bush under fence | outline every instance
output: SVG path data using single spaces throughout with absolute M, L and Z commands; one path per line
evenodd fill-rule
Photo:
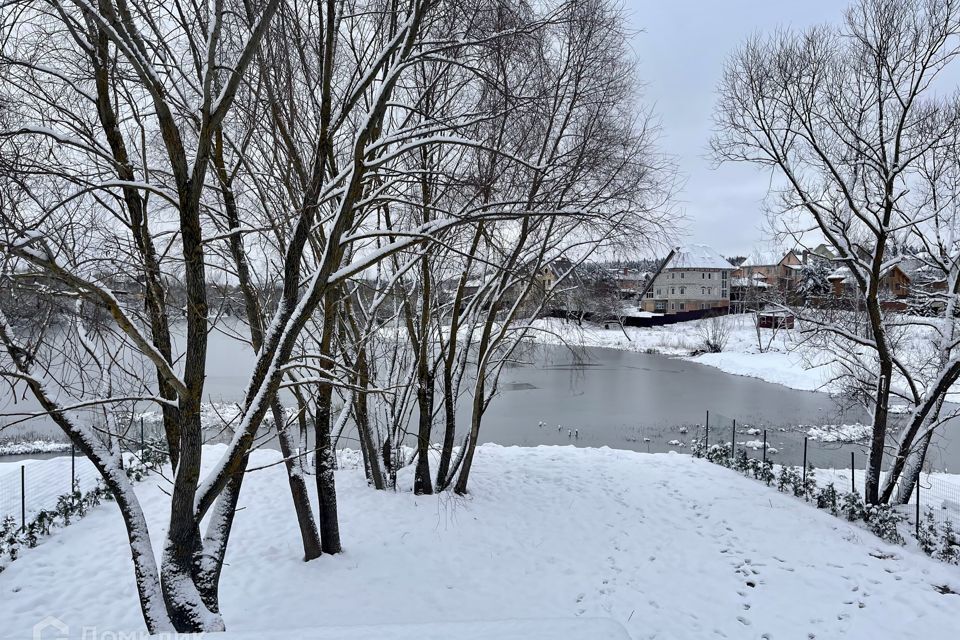
M 960 564 L 960 483 L 954 475 L 923 472 L 908 505 L 867 505 L 862 498 L 866 469 L 857 469 L 858 459 L 865 467 L 866 455 L 849 446 L 850 464 L 848 468 L 817 467 L 807 436 L 803 438 L 802 465 L 775 464 L 771 457 L 782 452 L 768 444 L 768 430 L 737 424 L 737 420 L 715 413 L 708 413 L 707 422 L 698 428 L 696 437 L 690 443 L 691 455 L 731 469 L 811 503 L 817 507 L 853 522 L 860 522 L 880 538 L 896 544 L 905 544 L 904 533 L 916 538 L 919 548 L 935 558 L 954 564 Z M 843 448 L 837 445 L 831 452 L 834 459 Z M 739 440 L 750 436 L 754 440 Z
M 17 470 L 0 476 L 0 572 L 19 557 L 24 548 L 32 548 L 55 529 L 67 526 L 74 520 L 84 517 L 90 509 L 98 505 L 104 500 L 112 500 L 112 495 L 107 489 L 95 468 L 88 460 L 72 451 L 70 456 L 34 461 L 30 464 L 17 465 Z M 164 443 L 158 440 L 144 442 L 142 449 L 123 455 L 125 475 L 133 481 L 138 482 L 151 472 L 159 470 L 168 460 Z

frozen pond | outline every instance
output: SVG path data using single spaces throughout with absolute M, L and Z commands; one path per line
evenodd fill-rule
M 572 444 L 578 446 L 604 446 L 654 452 L 673 450 L 686 451 L 690 439 L 702 432 L 708 410 L 711 414 L 710 443 L 731 441 L 731 419 L 738 421 L 737 442 L 757 441 L 763 436 L 746 434 L 746 429 L 768 429 L 768 444 L 780 451 L 770 459 L 791 464 L 801 463 L 803 434 L 797 426 L 862 422 L 869 418 L 859 410 L 842 410 L 828 394 L 795 390 L 748 377 L 732 375 L 704 365 L 659 355 L 595 348 L 580 349 L 575 352 L 556 346 L 534 346 L 522 355 L 523 362 L 506 369 L 501 378 L 501 390 L 485 417 L 480 439 L 505 445 Z M 249 348 L 214 332 L 210 341 L 210 361 L 205 398 L 213 402 L 239 401 L 253 361 Z M 862 447 L 815 444 L 811 442 L 809 460 L 818 466 L 849 466 L 851 450 L 856 452 L 858 469 L 867 461 Z M 935 469 L 960 470 L 960 443 L 952 443 L 946 436 L 958 430 L 949 425 L 928 458 Z M 2 437 L 11 437 L 13 429 L 33 432 L 45 437 L 58 436 L 56 428 L 41 419 L 0 432 Z M 14 403 L 6 388 L 0 398 L 0 412 L 19 411 L 36 407 L 30 400 Z M 465 409 L 458 414 L 461 430 L 468 428 L 468 402 L 463 403 Z

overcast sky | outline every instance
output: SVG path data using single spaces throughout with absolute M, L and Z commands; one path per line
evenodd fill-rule
M 680 195 L 680 204 L 687 216 L 688 241 L 709 244 L 725 255 L 746 254 L 755 246 L 765 246 L 764 217 L 760 209 L 768 181 L 758 168 L 747 165 L 725 165 L 715 170 L 707 156 L 716 88 L 726 56 L 752 33 L 769 33 L 781 25 L 800 29 L 823 22 L 840 23 L 846 2 L 839 0 L 679 0 L 623 0 L 635 29 L 642 30 L 633 37 L 633 44 L 640 60 L 645 102 L 653 105 L 662 125 L 662 149 L 676 157 L 686 182 Z

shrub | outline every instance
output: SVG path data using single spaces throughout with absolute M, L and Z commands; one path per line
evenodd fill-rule
M 951 521 L 947 519 L 942 526 L 939 547 L 935 556 L 941 560 L 952 564 L 956 564 L 960 563 L 960 541 Z
M 850 521 L 854 521 L 864 519 L 864 504 L 858 492 L 849 492 L 843 494 L 841 501 L 840 510 L 843 515 Z
M 818 508 L 827 509 L 835 516 L 839 514 L 839 496 L 833 483 L 831 481 L 827 486 L 820 489 L 816 495 L 816 503 Z
M 899 525 L 906 517 L 888 504 L 866 506 L 863 510 L 864 519 L 873 533 L 882 539 L 895 544 L 904 544 L 905 540 L 900 533 Z

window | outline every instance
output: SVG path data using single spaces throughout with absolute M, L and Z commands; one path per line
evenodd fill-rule
M 658 288 L 656 290 L 656 296 L 659 297 L 662 295 L 661 290 L 662 289 Z
M 685 293 L 685 287 L 680 287 L 680 295 L 684 295 Z
M 675 288 L 673 287 L 670 288 L 670 293 L 671 295 L 675 295 Z
M 675 303 L 671 303 L 671 310 L 675 310 L 676 309 L 676 305 Z
M 676 273 L 672 271 L 670 275 L 671 279 L 675 279 Z
M 653 298 L 654 296 L 654 294 L 652 290 L 650 291 L 648 291 L 646 295 L 647 298 Z
M 685 303 L 681 303 L 683 302 L 679 303 L 679 307 L 680 311 L 684 311 L 685 309 Z
M 709 272 L 707 275 L 708 280 L 709 279 L 712 279 L 712 272 Z
M 701 287 L 701 295 L 705 295 L 706 293 L 706 287 Z
M 685 274 L 686 273 L 682 272 L 680 274 L 681 279 L 684 279 L 685 278 Z
M 701 310 L 706 310 L 708 307 L 709 306 L 705 303 L 701 303 Z
M 721 291 L 721 297 L 724 298 L 728 297 L 727 289 L 724 286 Z

